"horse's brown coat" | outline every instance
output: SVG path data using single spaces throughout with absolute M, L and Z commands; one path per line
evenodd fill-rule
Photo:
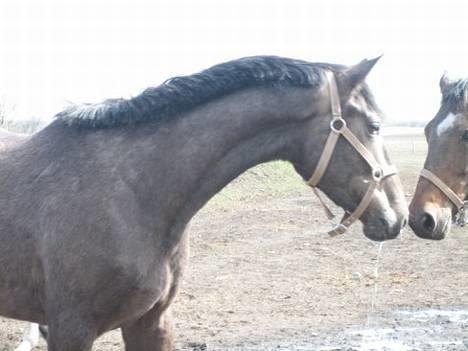
M 108 128 L 91 128 L 75 125 L 66 118 L 60 118 L 38 133 L 2 152 L 0 167 L 0 315 L 37 322 L 49 325 L 49 351 L 89 351 L 96 337 L 113 328 L 122 328 L 126 348 L 131 351 L 170 350 L 172 343 L 168 308 L 175 294 L 187 259 L 188 241 L 187 225 L 196 212 L 215 194 L 235 177 L 254 165 L 276 159 L 289 160 L 304 179 L 308 179 L 316 165 L 329 130 L 330 110 L 328 91 L 323 81 L 311 86 L 280 86 L 273 82 L 240 88 L 182 112 L 163 123 L 154 120 Z M 343 115 L 351 129 L 382 163 L 387 162 L 380 138 L 369 134 L 368 127 L 370 114 L 375 118 L 376 112 L 368 88 L 361 84 L 376 61 L 365 61 L 351 68 L 321 65 L 317 66 L 322 75 L 325 68 L 335 70 L 343 106 Z M 352 210 L 359 202 L 366 187 L 365 180 L 372 176 L 366 164 L 355 151 L 344 142 L 340 141 L 320 187 L 330 198 L 345 209 Z M 370 239 L 383 240 L 395 237 L 405 222 L 406 208 L 399 178 L 393 177 L 386 181 L 362 218 L 365 233 Z M 97 116 L 98 108 L 85 116 Z M 111 116 L 113 121 L 126 116 Z

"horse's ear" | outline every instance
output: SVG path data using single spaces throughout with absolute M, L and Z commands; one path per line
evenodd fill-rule
M 448 71 L 445 71 L 440 80 L 439 84 L 442 95 L 450 85 L 453 84 L 453 81 L 449 76 L 447 72 Z
M 357 64 L 347 68 L 338 74 L 338 79 L 340 87 L 343 91 L 342 92 L 347 95 L 357 86 L 364 81 L 367 76 L 376 63 L 379 61 L 382 55 L 370 60 L 365 59 Z

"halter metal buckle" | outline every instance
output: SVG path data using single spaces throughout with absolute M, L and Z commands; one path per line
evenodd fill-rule
M 468 201 L 464 201 L 464 202 L 463 206 L 459 209 L 458 214 L 456 220 L 456 224 L 462 227 L 468 224 L 467 209 L 468 211 Z
M 348 230 L 348 227 L 341 223 L 340 223 L 336 225 L 327 233 L 331 236 L 329 237 L 332 237 L 343 234 L 344 233 Z

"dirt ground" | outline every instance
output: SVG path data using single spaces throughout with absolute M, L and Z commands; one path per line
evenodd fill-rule
M 344 350 L 468 350 L 468 228 L 455 228 L 447 239 L 437 242 L 420 240 L 407 228 L 398 239 L 380 245 L 365 238 L 357 224 L 349 233 L 336 238 L 329 238 L 325 233 L 329 225 L 318 202 L 287 166 L 270 164 L 256 168 L 238 179 L 212 201 L 194 218 L 191 233 L 191 261 L 179 294 L 173 306 L 176 345 L 179 350 Z M 391 147 L 391 153 L 400 170 L 409 201 L 414 187 L 425 150 L 405 139 L 406 149 L 400 144 Z M 20 339 L 24 322 L 0 319 L 0 350 L 13 350 Z M 95 350 L 111 351 L 124 349 L 119 332 L 112 332 L 101 337 L 95 345 Z M 42 341 L 38 350 L 47 350 Z

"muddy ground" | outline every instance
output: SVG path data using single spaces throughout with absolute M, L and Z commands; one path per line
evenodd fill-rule
M 382 350 L 468 350 L 468 229 L 455 228 L 449 238 L 438 243 L 417 239 L 409 229 L 398 238 L 381 246 L 364 238 L 359 224 L 343 236 L 331 239 L 325 233 L 329 225 L 316 199 L 285 164 L 270 164 L 256 168 L 237 180 L 213 200 L 194 218 L 191 233 L 191 261 L 181 290 L 173 306 L 176 345 L 179 350 Z M 394 161 L 399 166 L 409 200 L 414 187 L 425 150 L 406 139 L 390 148 Z M 0 350 L 13 350 L 20 338 L 25 323 L 0 319 Z M 123 350 L 120 333 L 112 332 L 100 338 L 93 349 L 105 351 Z M 47 350 L 42 341 L 38 350 Z

